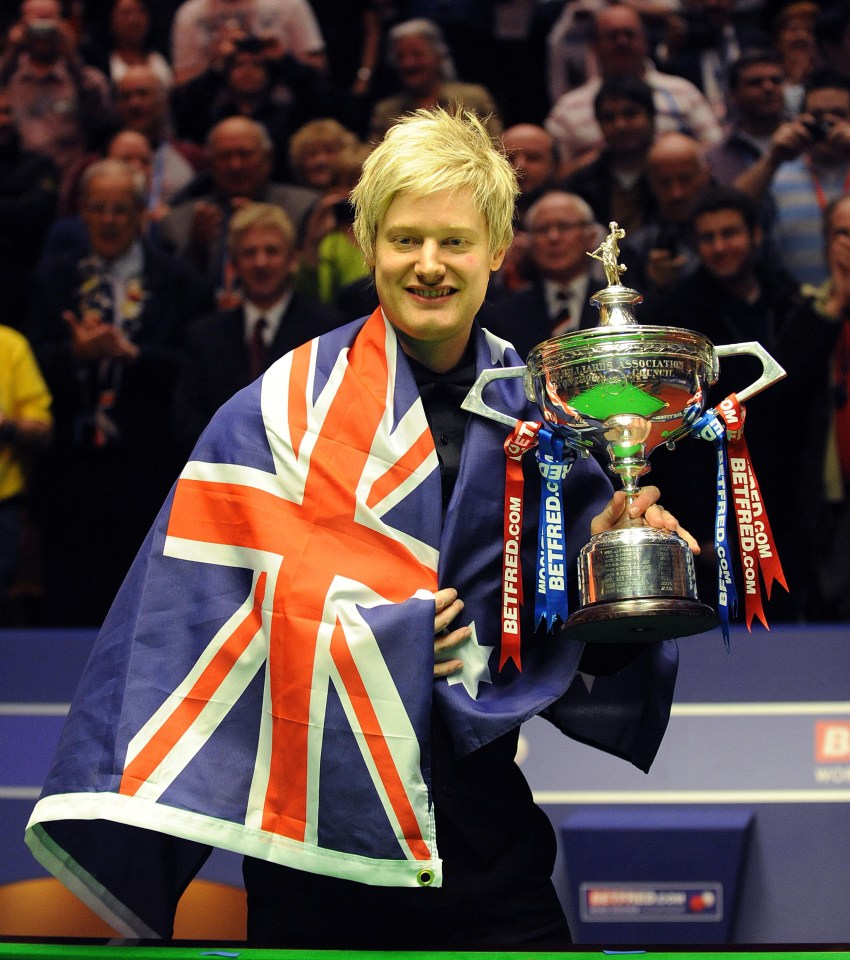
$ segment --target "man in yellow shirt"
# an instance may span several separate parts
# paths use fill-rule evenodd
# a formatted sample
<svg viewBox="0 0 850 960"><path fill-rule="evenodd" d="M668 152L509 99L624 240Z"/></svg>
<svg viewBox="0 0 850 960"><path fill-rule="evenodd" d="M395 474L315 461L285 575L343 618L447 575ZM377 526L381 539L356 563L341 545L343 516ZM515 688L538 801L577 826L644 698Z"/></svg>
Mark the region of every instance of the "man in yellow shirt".
<svg viewBox="0 0 850 960"><path fill-rule="evenodd" d="M0 325L0 613L3 609L7 589L16 572L23 515L23 497L26 487L26 458L30 451L48 442L52 428L51 397L26 338L16 330Z"/></svg>

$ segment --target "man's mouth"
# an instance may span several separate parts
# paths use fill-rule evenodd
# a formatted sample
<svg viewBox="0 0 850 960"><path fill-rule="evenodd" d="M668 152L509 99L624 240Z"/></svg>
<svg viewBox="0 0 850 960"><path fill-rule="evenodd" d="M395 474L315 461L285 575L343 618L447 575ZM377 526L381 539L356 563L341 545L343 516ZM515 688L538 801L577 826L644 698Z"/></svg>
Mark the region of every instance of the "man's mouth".
<svg viewBox="0 0 850 960"><path fill-rule="evenodd" d="M456 292L455 288L447 287L425 287L414 286L406 288L409 293L427 299L439 299L448 297L452 295Z"/></svg>

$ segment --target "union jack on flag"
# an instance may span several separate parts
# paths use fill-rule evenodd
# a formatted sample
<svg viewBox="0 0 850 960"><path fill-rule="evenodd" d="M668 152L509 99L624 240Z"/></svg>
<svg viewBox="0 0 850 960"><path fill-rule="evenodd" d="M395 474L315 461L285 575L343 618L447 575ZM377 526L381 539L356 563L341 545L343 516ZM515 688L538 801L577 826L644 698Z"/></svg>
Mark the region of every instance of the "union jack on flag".
<svg viewBox="0 0 850 960"><path fill-rule="evenodd" d="M379 312L294 350L218 411L165 504L102 628L65 725L54 764L27 828L27 842L38 860L120 931L135 936L169 936L178 897L213 846L315 872L378 885L411 886L442 883L430 791L429 743L432 708L442 712L460 754L475 749L573 692L581 644L532 636L521 671L496 670L500 616L504 428L482 418L471 418L454 494L444 519L437 457L415 381L391 327ZM464 672L450 681L433 681L434 593L438 584L457 587L471 631ZM572 470L567 484L577 503L568 549L574 557L611 489L599 470L587 463ZM519 361L506 344L475 328L476 367ZM604 742L604 725L580 698L578 713L581 739ZM526 416L520 383L499 385L502 408ZM631 724L600 701L601 716L610 718L617 753L629 755L621 730ZM530 609L522 636L533 634Z"/></svg>

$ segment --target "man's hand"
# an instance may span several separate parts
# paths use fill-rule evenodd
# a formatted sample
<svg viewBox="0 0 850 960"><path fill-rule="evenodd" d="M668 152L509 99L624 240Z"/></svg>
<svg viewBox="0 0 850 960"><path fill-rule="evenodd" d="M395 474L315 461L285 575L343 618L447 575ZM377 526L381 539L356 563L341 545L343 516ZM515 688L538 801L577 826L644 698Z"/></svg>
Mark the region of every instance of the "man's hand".
<svg viewBox="0 0 850 960"><path fill-rule="evenodd" d="M695 554L699 554L700 550L699 544L691 534L679 525L678 520L668 511L657 502L660 496L660 490L652 485L640 488L640 493L631 503L628 508L625 494L621 491L616 491L604 510L594 518L591 524L591 534L596 534L608 530L632 526L635 519L642 517L647 524L658 529L674 532L684 539Z"/></svg>
<svg viewBox="0 0 850 960"><path fill-rule="evenodd" d="M650 249L647 257L646 268L647 276L657 289L666 289L671 287L679 280L686 263L684 255L674 254L669 250L661 248Z"/></svg>
<svg viewBox="0 0 850 960"><path fill-rule="evenodd" d="M444 588L435 593L436 611L434 629L436 639L434 644L435 662L433 673L434 677L444 677L457 672L463 667L463 661L450 658L452 649L458 646L471 635L470 627L466 626L450 631L448 627L465 606L454 588Z"/></svg>
<svg viewBox="0 0 850 960"><path fill-rule="evenodd" d="M106 359L114 359L135 360L140 349L128 339L118 327L103 322L100 318L90 314L79 317L71 311L64 311L62 317L72 333L72 351L76 359L83 362L95 362Z"/></svg>

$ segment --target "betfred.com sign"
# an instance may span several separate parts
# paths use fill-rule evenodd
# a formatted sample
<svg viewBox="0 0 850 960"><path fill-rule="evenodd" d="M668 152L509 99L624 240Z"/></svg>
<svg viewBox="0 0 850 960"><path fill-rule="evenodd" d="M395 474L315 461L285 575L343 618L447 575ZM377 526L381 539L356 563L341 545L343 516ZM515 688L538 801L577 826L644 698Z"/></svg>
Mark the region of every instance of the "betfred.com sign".
<svg viewBox="0 0 850 960"><path fill-rule="evenodd" d="M822 720L815 723L815 761L819 764L850 763L850 721Z"/></svg>

